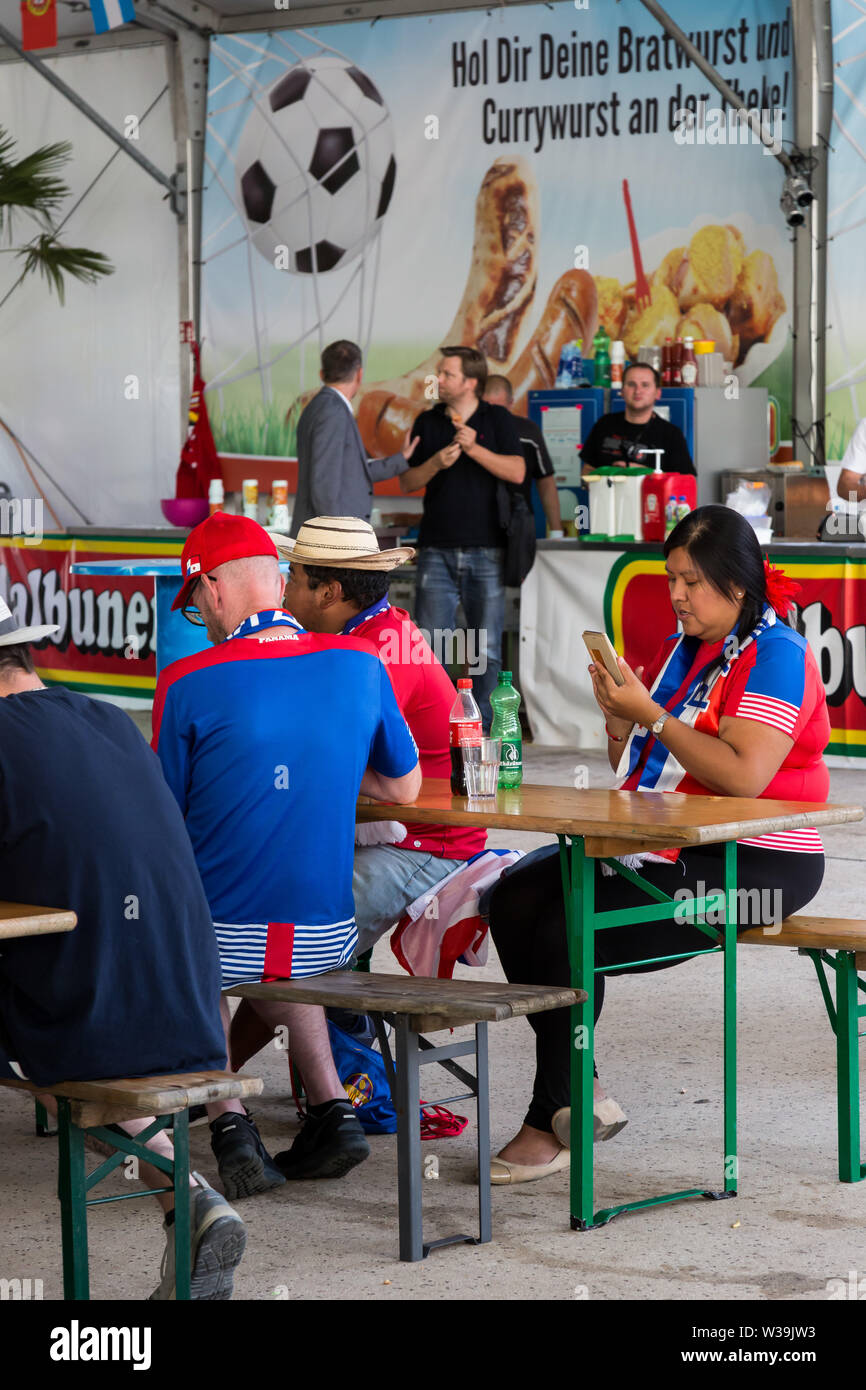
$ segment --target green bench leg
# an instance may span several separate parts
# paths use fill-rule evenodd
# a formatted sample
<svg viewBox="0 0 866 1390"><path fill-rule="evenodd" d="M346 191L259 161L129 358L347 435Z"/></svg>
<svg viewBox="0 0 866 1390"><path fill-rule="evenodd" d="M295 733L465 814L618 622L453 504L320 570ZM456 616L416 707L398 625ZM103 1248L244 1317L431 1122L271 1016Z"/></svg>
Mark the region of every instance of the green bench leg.
<svg viewBox="0 0 866 1390"><path fill-rule="evenodd" d="M864 1175L860 1155L859 1015L857 977L854 953L838 951L835 960L836 982L836 1028L839 1177L841 1182L858 1182Z"/></svg>
<svg viewBox="0 0 866 1390"><path fill-rule="evenodd" d="M61 1209L64 1299L68 1301L88 1301L89 1291L84 1132L71 1122L70 1101L58 1097L59 1172L58 1193Z"/></svg>
<svg viewBox="0 0 866 1390"><path fill-rule="evenodd" d="M58 1134L57 1128L52 1126L48 1112L42 1103L37 1099L34 1104L35 1112L35 1130L37 1137L52 1137Z"/></svg>
<svg viewBox="0 0 866 1390"><path fill-rule="evenodd" d="M174 1115L173 1141L174 1157L173 1181L175 1196L175 1221L176 1301L190 1301L191 1251L189 1165L189 1111L186 1109Z"/></svg>

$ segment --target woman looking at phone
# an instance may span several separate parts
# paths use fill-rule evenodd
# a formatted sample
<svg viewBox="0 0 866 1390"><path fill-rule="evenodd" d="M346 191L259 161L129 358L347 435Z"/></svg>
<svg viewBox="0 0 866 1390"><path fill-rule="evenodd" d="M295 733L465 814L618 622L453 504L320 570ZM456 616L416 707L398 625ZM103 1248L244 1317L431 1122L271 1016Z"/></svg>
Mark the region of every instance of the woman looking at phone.
<svg viewBox="0 0 866 1390"><path fill-rule="evenodd" d="M706 506L690 513L672 532L664 546L670 601L681 630L666 640L645 673L618 658L624 684L618 686L600 663L589 665L595 697L605 719L609 758L621 789L755 797L814 802L826 802L830 777L822 756L831 734L825 696L816 661L804 638L787 625L794 585L764 561L752 527L737 513L723 506ZM569 985L570 975L558 851L552 845L506 873L493 891L489 911L491 931L508 980ZM565 1008L530 1018L536 1037L537 1068L532 1100L522 1128L492 1162L491 1180L498 1184L535 1180L568 1165L570 1016ZM748 911L739 928L771 924L801 909L818 892L824 873L823 847L816 829L804 829L738 841L738 879ZM693 924L673 920L607 929L596 936L597 968L703 948L707 939ZM723 890L723 845L711 845L629 857L640 862L640 874L671 897L685 889L696 895ZM597 862L595 888L597 911L651 904L640 889ZM595 1139L609 1139L626 1124L626 1115L596 1080ZM605 976L596 975L595 1020L604 1003ZM618 973L638 973L669 967L654 963Z"/></svg>

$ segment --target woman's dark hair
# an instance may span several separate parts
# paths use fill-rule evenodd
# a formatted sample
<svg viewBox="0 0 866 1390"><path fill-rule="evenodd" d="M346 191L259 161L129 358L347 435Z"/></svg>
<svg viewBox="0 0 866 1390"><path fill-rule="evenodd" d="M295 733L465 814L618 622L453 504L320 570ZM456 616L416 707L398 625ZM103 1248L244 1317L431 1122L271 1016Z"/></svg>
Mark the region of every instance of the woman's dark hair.
<svg viewBox="0 0 866 1390"><path fill-rule="evenodd" d="M357 605L359 611L363 611L387 595L393 572L319 566L304 564L304 571L308 578L308 588L315 591L322 583L337 581L341 584L344 600Z"/></svg>
<svg viewBox="0 0 866 1390"><path fill-rule="evenodd" d="M756 625L767 603L764 560L754 529L746 519L731 508L720 505L707 505L692 511L677 524L664 543L665 559L676 549L683 548L705 579L723 596L737 603L736 590L744 589L740 620L734 633L740 642L744 640Z"/></svg>

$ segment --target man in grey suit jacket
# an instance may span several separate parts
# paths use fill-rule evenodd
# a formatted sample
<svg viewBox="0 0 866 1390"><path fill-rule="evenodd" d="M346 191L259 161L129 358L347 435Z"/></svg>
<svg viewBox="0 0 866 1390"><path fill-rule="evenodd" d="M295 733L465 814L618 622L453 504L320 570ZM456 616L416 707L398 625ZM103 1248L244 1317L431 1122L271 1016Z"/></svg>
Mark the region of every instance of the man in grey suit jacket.
<svg viewBox="0 0 866 1390"><path fill-rule="evenodd" d="M362 355L357 345L344 339L325 347L321 357L322 389L313 397L300 416L297 433L298 485L290 534L295 539L301 526L313 516L356 516L370 521L374 483L404 473L418 441L406 435L402 451L383 459L368 459L350 404L362 382Z"/></svg>

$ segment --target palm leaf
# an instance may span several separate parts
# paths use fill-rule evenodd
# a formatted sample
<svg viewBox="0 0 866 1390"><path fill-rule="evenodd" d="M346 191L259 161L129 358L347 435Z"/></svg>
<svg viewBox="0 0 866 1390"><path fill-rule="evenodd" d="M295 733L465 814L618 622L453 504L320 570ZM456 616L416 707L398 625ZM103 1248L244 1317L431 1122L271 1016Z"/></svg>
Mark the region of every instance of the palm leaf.
<svg viewBox="0 0 866 1390"><path fill-rule="evenodd" d="M12 210L21 209L45 221L50 221L53 214L69 194L69 187L58 175L71 156L71 145L67 142L59 142L39 148L20 160L12 161L8 157L15 144L0 130L0 231L5 230L11 235Z"/></svg>
<svg viewBox="0 0 866 1390"><path fill-rule="evenodd" d="M44 233L26 246L17 251L16 256L24 260L21 278L37 270L47 281L50 289L56 290L60 303L64 303L64 276L68 275L84 283L95 283L99 278L113 273L114 267L104 254L84 248L68 247L59 242L53 234Z"/></svg>

